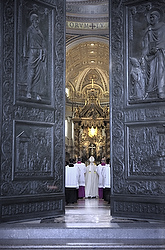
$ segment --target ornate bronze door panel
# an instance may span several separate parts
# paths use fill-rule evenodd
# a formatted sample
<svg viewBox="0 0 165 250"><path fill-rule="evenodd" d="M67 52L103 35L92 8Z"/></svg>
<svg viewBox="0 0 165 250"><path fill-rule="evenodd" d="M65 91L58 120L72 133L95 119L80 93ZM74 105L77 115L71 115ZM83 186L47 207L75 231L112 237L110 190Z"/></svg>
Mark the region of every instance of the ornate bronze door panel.
<svg viewBox="0 0 165 250"><path fill-rule="evenodd" d="M111 207L113 216L135 218L160 220L165 218L165 116L165 16L163 11L165 8L165 3L161 1L125 1L120 1L114 0L110 2L110 84L110 98L111 116L112 120L111 125L111 160L113 180L112 185Z"/></svg>
<svg viewBox="0 0 165 250"><path fill-rule="evenodd" d="M64 196L64 167L65 163L64 150L64 118L65 96L64 92L65 86L64 79L65 41L64 37L65 17L65 0L54 0L27 1L23 0L5 1L0 0L1 22L1 36L0 40L1 58L1 66L0 70L1 80L1 124L1 174L0 215L1 221L12 221L46 217L64 214L65 201Z"/></svg>

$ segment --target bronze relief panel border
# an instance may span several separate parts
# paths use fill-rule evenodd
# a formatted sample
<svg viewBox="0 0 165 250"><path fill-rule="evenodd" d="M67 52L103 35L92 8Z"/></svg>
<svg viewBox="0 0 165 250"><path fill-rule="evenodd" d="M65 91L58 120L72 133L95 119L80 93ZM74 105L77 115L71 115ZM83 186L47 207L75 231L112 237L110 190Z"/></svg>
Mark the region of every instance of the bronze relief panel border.
<svg viewBox="0 0 165 250"><path fill-rule="evenodd" d="M155 179L163 180L165 175L165 121L160 121L158 122L138 122L129 124L125 124L126 134L126 149L125 153L126 163L127 167L126 167L128 179L132 178L139 179L139 178L144 179Z"/></svg>
<svg viewBox="0 0 165 250"><path fill-rule="evenodd" d="M52 179L54 174L53 172L54 158L54 136L53 138L54 130L54 124L49 124L20 121L14 121L14 127L13 125L14 131L13 147L12 174L12 180L37 180L37 181L41 180L45 180Z"/></svg>
<svg viewBox="0 0 165 250"><path fill-rule="evenodd" d="M24 216L27 219L36 217L37 218L38 217L38 213L40 213L40 215L44 217L45 215L49 214L49 216L54 216L57 214L62 212L63 210L63 200L61 199L56 199L53 197L52 197L47 200L45 197L39 200L39 199L35 197L35 199L31 199L31 200L29 203L28 199L25 201L20 201L18 200L14 203L10 202L2 204L1 212L2 214L2 221L5 221L9 219L7 218L13 218L14 222L18 217L19 221L20 219L22 220Z"/></svg>
<svg viewBox="0 0 165 250"><path fill-rule="evenodd" d="M155 204L153 203L155 202L148 201L146 204L146 200L144 201L141 199L137 201L132 201L132 199L128 201L121 201L119 200L114 202L113 209L116 215L119 215L123 217L125 216L130 218L130 214L133 214L133 218L144 216L143 219L146 218L151 218L156 220L165 218L165 206L163 203Z"/></svg>

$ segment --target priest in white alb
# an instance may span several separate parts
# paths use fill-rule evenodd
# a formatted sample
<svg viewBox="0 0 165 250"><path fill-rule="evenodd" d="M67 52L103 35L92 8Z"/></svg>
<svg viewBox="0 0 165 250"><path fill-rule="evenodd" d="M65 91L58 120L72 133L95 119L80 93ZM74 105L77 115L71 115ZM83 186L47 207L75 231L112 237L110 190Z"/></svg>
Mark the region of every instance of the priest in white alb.
<svg viewBox="0 0 165 250"><path fill-rule="evenodd" d="M78 198L81 199L85 197L85 178L86 168L85 164L81 162L81 158L79 156L77 163L74 165L77 166L78 170L78 182L79 186L78 193Z"/></svg>

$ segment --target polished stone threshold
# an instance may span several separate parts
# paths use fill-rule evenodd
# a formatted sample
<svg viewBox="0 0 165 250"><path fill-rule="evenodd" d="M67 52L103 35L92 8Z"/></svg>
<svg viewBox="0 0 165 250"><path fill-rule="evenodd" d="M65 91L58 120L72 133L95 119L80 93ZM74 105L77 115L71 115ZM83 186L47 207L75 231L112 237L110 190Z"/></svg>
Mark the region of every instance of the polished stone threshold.
<svg viewBox="0 0 165 250"><path fill-rule="evenodd" d="M165 249L165 225L163 222L145 221L117 218L112 218L110 211L110 205L103 200L97 199L84 199L79 201L75 204L70 204L66 206L64 216L57 217L40 220L15 223L4 223L0 225L0 249L25 249L43 249L47 250L54 249L63 249L67 250L72 249L116 249L120 250L121 249L151 249L156 250L161 249Z"/></svg>
<svg viewBox="0 0 165 250"><path fill-rule="evenodd" d="M50 240L21 240L13 241L15 240L10 240L6 243L5 241L0 241L0 249L3 250L12 249L19 250L17 249L32 250L36 250L34 249L42 250L40 249L49 250L55 249L76 250L80 249L87 250L92 249L92 250L96 249L100 250L104 249L109 250L113 249L122 250L131 250L129 249L138 250L150 249L155 250L164 250L164 242L156 241L151 241L144 240L146 241L128 240L121 240L115 241L111 240L103 240L99 241L95 240L77 240L52 240L48 239Z"/></svg>

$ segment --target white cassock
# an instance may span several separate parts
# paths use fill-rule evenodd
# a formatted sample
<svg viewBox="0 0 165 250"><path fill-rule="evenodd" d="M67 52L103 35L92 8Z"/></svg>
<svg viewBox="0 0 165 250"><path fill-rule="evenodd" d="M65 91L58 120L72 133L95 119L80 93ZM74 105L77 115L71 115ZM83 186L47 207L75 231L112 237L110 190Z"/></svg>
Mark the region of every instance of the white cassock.
<svg viewBox="0 0 165 250"><path fill-rule="evenodd" d="M85 188L85 196L86 198L91 197L91 198L94 197L98 197L98 175L96 169L97 168L95 164L92 161L87 167L86 171Z"/></svg>
<svg viewBox="0 0 165 250"><path fill-rule="evenodd" d="M97 166L97 171L99 180L98 184L99 192L99 198L102 199L103 197L103 189L104 185L105 171L105 163L104 165L100 164Z"/></svg>
<svg viewBox="0 0 165 250"><path fill-rule="evenodd" d="M98 186L99 188L103 188L104 186L105 171L104 168L105 170L105 164L104 166L100 164L97 166L97 172L99 177L99 181Z"/></svg>
<svg viewBox="0 0 165 250"><path fill-rule="evenodd" d="M74 165L77 166L78 170L78 183L79 187L78 194L78 198L82 198L85 197L85 179L86 167L84 163L78 162Z"/></svg>
<svg viewBox="0 0 165 250"><path fill-rule="evenodd" d="M105 166L105 170L104 183L104 188L110 188L111 187L110 178L110 164L106 164Z"/></svg>
<svg viewBox="0 0 165 250"><path fill-rule="evenodd" d="M110 164L106 164L105 166L104 177L104 200L109 202L107 203L111 203L110 202L111 186L110 173Z"/></svg>

